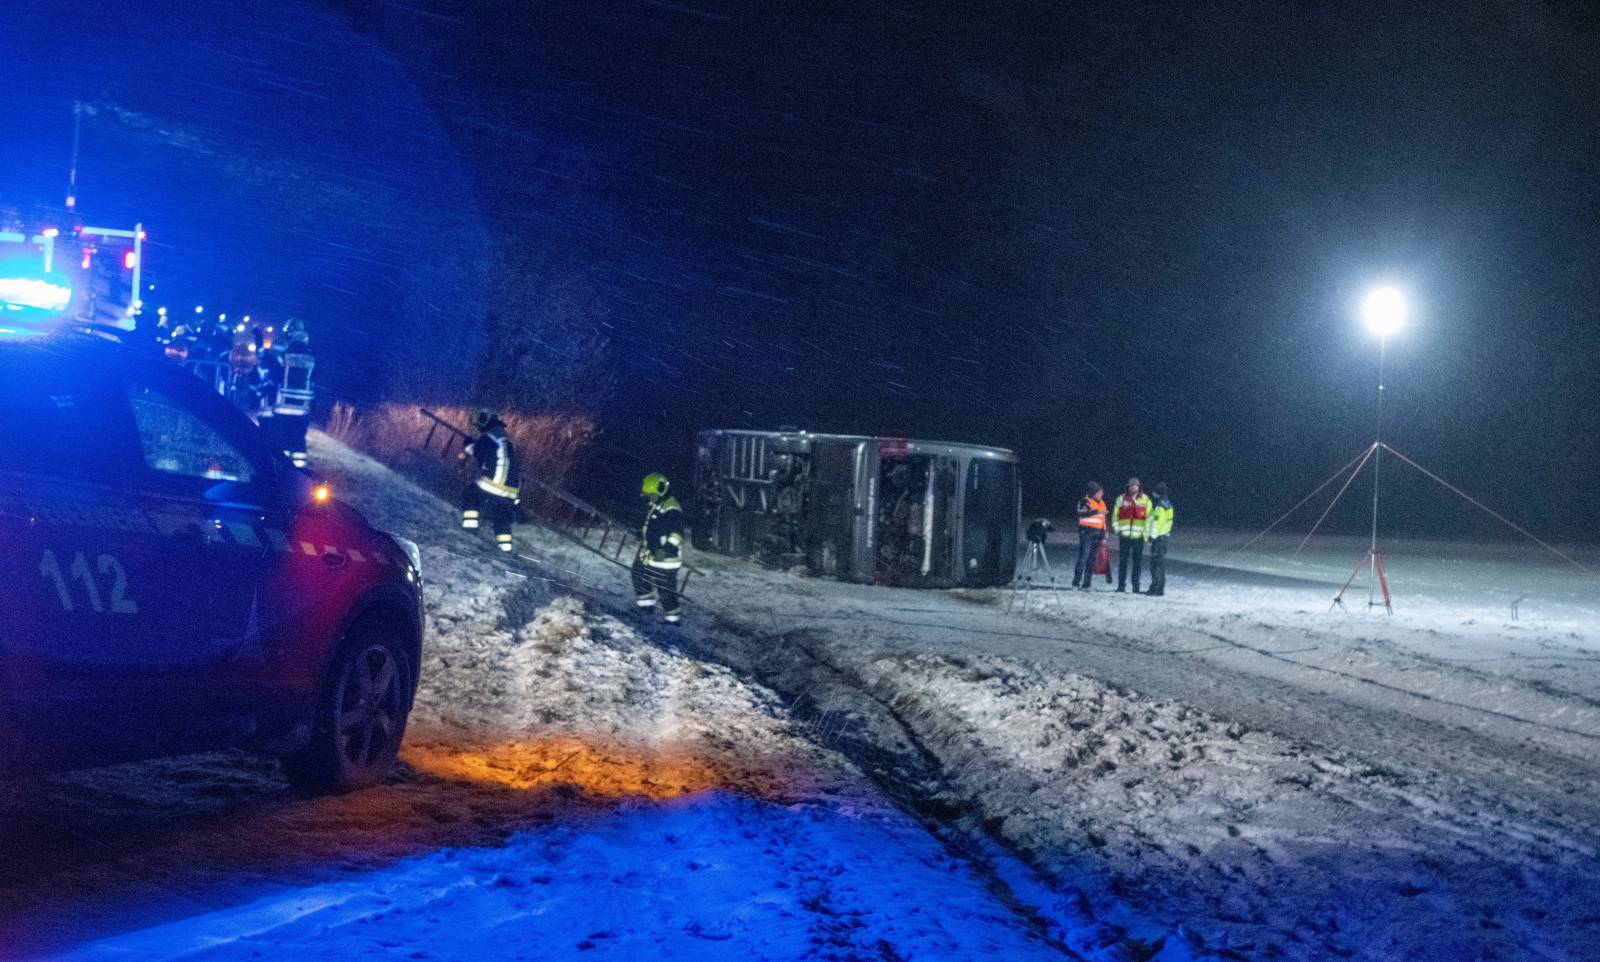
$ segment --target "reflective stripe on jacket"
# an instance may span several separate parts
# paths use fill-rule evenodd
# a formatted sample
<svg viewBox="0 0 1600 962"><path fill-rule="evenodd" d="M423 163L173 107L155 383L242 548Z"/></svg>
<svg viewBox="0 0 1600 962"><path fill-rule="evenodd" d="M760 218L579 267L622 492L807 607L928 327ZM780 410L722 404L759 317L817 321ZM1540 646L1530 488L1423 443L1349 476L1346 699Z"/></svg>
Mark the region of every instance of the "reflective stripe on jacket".
<svg viewBox="0 0 1600 962"><path fill-rule="evenodd" d="M1112 513L1114 530L1119 537L1142 540L1150 536L1150 516L1151 500L1142 493L1132 499L1128 499L1125 493L1117 496Z"/></svg>
<svg viewBox="0 0 1600 962"><path fill-rule="evenodd" d="M520 485L520 472L514 445L507 436L503 424L496 421L468 445L468 451L476 461L478 473L475 483L478 488L495 496L513 499L518 498Z"/></svg>
<svg viewBox="0 0 1600 962"><path fill-rule="evenodd" d="M650 507L641 534L640 556L646 565L654 568L670 570L682 568L683 523L681 506L675 498L667 497Z"/></svg>
<svg viewBox="0 0 1600 962"><path fill-rule="evenodd" d="M1150 519L1150 535L1152 539L1170 536L1172 530L1175 510L1170 500L1163 498L1153 502Z"/></svg>
<svg viewBox="0 0 1600 962"><path fill-rule="evenodd" d="M489 478L480 476L475 481L475 485L480 489L495 496L514 500L519 497L519 489L510 487L497 483Z"/></svg>

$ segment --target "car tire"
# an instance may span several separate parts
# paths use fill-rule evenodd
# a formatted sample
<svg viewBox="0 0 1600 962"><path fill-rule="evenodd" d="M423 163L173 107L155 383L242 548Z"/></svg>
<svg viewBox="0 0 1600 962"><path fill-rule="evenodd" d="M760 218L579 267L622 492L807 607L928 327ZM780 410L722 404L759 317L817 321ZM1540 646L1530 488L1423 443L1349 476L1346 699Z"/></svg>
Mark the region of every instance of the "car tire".
<svg viewBox="0 0 1600 962"><path fill-rule="evenodd" d="M371 618L358 622L346 634L320 694L310 740L302 750L282 760L282 767L292 789L303 796L338 794L378 785L387 775L398 754L411 705L407 646L385 619Z"/></svg>

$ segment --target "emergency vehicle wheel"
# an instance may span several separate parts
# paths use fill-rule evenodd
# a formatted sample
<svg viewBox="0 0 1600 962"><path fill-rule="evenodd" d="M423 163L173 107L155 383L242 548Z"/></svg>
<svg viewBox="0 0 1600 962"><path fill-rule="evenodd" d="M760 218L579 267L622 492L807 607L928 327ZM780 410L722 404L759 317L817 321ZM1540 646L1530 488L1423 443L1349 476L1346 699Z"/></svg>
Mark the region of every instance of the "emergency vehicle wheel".
<svg viewBox="0 0 1600 962"><path fill-rule="evenodd" d="M293 789L305 795L341 793L377 785L387 775L398 753L410 708L407 692L405 646L384 633L382 621L359 624L351 631L332 670L318 710L311 741L300 753L283 760L283 769Z"/></svg>

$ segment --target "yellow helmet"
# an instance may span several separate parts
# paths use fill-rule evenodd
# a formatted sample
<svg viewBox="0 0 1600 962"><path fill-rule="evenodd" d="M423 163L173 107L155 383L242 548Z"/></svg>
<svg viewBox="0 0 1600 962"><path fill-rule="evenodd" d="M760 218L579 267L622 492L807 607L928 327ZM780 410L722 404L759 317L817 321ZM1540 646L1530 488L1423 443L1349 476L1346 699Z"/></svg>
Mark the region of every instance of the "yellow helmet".
<svg viewBox="0 0 1600 962"><path fill-rule="evenodd" d="M666 476L658 472L652 472L644 478L642 486L642 493L647 496L665 496L670 486Z"/></svg>

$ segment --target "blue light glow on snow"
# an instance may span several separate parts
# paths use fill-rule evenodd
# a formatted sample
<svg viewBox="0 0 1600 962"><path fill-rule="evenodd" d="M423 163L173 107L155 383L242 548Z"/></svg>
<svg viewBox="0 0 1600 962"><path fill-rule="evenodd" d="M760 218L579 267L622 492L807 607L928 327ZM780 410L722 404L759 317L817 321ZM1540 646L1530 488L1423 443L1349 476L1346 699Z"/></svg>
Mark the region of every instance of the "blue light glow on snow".
<svg viewBox="0 0 1600 962"><path fill-rule="evenodd" d="M548 828L513 835L502 848L450 848L354 876L303 887L268 888L252 901L96 941L51 958L75 960L379 959L671 959L722 960L884 957L880 945L892 946L898 958L1059 958L1058 952L1018 928L1015 918L999 917L984 882L909 819L893 810L769 802L718 790L667 802L630 801L609 812L577 811Z"/></svg>

